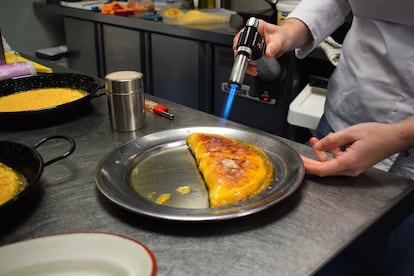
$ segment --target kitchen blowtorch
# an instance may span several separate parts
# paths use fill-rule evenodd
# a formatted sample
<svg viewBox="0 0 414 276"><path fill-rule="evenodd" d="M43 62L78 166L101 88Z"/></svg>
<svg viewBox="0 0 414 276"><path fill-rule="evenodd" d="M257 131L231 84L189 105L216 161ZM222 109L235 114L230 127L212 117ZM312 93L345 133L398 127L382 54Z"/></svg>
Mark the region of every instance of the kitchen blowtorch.
<svg viewBox="0 0 414 276"><path fill-rule="evenodd" d="M254 17L250 17L247 21L244 29L240 34L237 46L237 53L231 72L229 80L229 84L235 84L240 88L243 82L247 67L250 60L257 66L258 74L259 78L265 81L271 81L276 79L280 74L281 68L279 63L276 58L269 58L265 56L266 45L258 31L259 20Z"/></svg>

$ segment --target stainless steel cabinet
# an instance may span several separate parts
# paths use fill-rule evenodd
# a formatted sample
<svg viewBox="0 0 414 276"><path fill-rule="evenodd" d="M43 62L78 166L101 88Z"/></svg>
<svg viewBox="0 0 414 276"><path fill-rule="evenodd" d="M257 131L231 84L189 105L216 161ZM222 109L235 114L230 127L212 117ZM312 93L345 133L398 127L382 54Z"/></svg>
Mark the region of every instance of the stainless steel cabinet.
<svg viewBox="0 0 414 276"><path fill-rule="evenodd" d="M259 81L257 78L247 75L245 76L244 83L245 89L249 89L248 96L235 96L231 108L229 115L229 119L234 121L260 129L282 136L287 137L289 133L289 127L286 118L287 118L288 106L295 92L293 77L294 67L294 56L286 53L283 59L278 59L284 70L283 78L271 82L266 84L266 90L272 94L275 99L274 105L268 102L262 101L251 94L256 94L261 91ZM223 83L227 83L234 61L232 48L220 46L214 46L214 115L222 116L224 107L226 106L228 95L223 89Z"/></svg>
<svg viewBox="0 0 414 276"><path fill-rule="evenodd" d="M143 71L143 64L142 60L143 52L142 45L143 41L142 37L143 35L140 31L104 24L100 24L95 22L65 17L64 21L66 41L69 51L69 58L68 60L70 68L103 78L108 73L116 71L125 70Z"/></svg>
<svg viewBox="0 0 414 276"><path fill-rule="evenodd" d="M103 37L103 50L105 74L116 71L127 70L138 71L143 72L142 52L142 48L141 44L143 39L141 38L142 34L140 31L124 28L104 24L102 25Z"/></svg>
<svg viewBox="0 0 414 276"><path fill-rule="evenodd" d="M68 64L70 68L95 76L101 76L102 73L98 65L100 60L99 55L100 51L96 42L97 24L91 21L81 20L73 18L65 17L64 22L66 42L69 52Z"/></svg>
<svg viewBox="0 0 414 276"><path fill-rule="evenodd" d="M212 89L213 83L212 71L213 65L212 44L139 30L71 18L65 18L65 32L70 55L69 64L70 68L103 78L108 73L123 70L133 70L143 72L144 78L145 92L191 107L208 112L212 112Z"/></svg>
<svg viewBox="0 0 414 276"><path fill-rule="evenodd" d="M153 95L160 97L204 111L209 111L210 107L207 95L211 95L211 86L212 78L210 73L211 71L211 47L201 42L157 34L151 34L151 54Z"/></svg>

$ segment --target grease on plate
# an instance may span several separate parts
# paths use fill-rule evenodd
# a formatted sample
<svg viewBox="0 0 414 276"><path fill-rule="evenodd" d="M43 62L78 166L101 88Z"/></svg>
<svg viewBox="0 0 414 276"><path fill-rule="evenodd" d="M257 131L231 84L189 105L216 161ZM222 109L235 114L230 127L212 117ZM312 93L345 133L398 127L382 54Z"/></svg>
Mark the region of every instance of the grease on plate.
<svg viewBox="0 0 414 276"><path fill-rule="evenodd" d="M155 202L155 203L160 204L160 205L165 203L171 199L171 194L167 193L163 193L165 194L161 194L157 199Z"/></svg>
<svg viewBox="0 0 414 276"><path fill-rule="evenodd" d="M191 191L192 191L190 186L181 186L177 188L176 191L181 194L184 195L191 193Z"/></svg>
<svg viewBox="0 0 414 276"><path fill-rule="evenodd" d="M195 209L204 208L208 208L208 195L204 182L193 157L187 146L184 144L176 148L159 151L156 147L146 154L144 158L135 165L132 170L129 179L129 184L136 193L149 201L168 206L178 208L190 208ZM163 194L169 194L168 200Z"/></svg>

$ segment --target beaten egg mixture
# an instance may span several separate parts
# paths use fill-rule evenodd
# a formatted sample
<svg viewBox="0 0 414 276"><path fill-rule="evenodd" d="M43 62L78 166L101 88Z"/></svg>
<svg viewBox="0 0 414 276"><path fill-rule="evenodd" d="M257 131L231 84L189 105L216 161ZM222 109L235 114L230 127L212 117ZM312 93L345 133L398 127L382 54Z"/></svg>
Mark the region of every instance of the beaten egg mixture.
<svg viewBox="0 0 414 276"><path fill-rule="evenodd" d="M16 93L0 97L0 112L14 112L36 110L41 109L48 108L71 102L77 100L86 96L87 92L83 90L70 88L42 88L40 89L35 89Z"/></svg>
<svg viewBox="0 0 414 276"><path fill-rule="evenodd" d="M0 162L0 205L4 204L11 199L25 188L26 184L23 177L21 176L11 168Z"/></svg>

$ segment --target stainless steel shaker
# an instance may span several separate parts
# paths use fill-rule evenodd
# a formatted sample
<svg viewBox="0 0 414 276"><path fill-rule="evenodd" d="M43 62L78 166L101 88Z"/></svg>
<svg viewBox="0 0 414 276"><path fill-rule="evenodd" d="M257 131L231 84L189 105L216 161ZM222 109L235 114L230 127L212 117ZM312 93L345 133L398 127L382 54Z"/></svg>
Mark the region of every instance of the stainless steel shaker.
<svg viewBox="0 0 414 276"><path fill-rule="evenodd" d="M105 76L105 85L111 124L112 128L118 131L132 131L144 127L145 121L143 74L135 71L119 71L110 73Z"/></svg>

